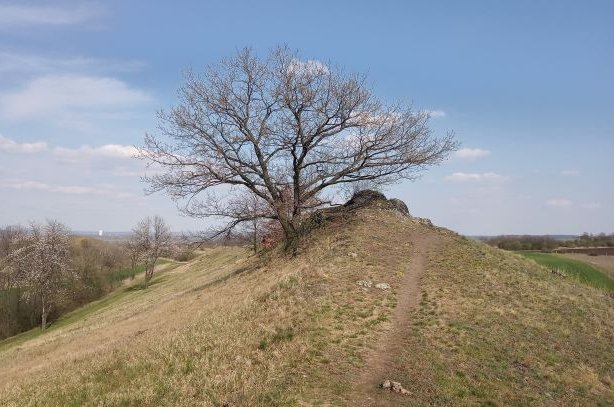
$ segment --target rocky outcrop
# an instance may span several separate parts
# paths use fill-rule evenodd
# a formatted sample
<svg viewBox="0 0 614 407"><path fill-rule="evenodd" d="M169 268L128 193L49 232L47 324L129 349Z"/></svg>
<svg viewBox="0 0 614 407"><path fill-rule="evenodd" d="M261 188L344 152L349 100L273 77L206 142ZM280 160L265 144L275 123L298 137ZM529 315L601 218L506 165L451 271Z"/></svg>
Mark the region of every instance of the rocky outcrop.
<svg viewBox="0 0 614 407"><path fill-rule="evenodd" d="M304 222L302 226L305 233L317 228L330 221L337 221L351 215L357 210L365 208L371 208L387 210L394 212L402 216L412 218L410 214L407 206L402 200L394 198L388 200L383 193L372 190L362 190L355 193L345 204L321 209L315 212ZM354 252L347 255L353 258L358 257Z"/></svg>
<svg viewBox="0 0 614 407"><path fill-rule="evenodd" d="M387 201L386 196L382 193L377 191L371 190L362 190L354 193L350 200L346 202L343 206L347 208L357 208L369 206L377 202L383 202Z"/></svg>
<svg viewBox="0 0 614 407"><path fill-rule="evenodd" d="M392 210L395 210L400 213L407 216L411 216L410 215L407 205L401 200L396 198L393 198L388 200L388 204Z"/></svg>
<svg viewBox="0 0 614 407"><path fill-rule="evenodd" d="M355 193L350 200L345 203L342 207L349 210L353 210L372 206L397 212L405 216L410 216L408 208L406 204L402 200L394 198L388 200L385 195L379 191L369 190L362 190Z"/></svg>

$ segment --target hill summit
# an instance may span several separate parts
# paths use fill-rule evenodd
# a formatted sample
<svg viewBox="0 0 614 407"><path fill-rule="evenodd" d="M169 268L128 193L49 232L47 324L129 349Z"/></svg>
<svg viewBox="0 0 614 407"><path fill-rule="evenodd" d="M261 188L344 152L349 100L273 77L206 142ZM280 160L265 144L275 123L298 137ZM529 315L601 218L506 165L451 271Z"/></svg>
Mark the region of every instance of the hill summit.
<svg viewBox="0 0 614 407"><path fill-rule="evenodd" d="M382 406L445 405L608 405L614 398L614 353L614 298L606 291L578 284L519 256L472 241L409 214L405 205L372 191L355 195L344 207L324 212L294 258L277 251L259 257L240 247L219 247L203 250L197 259L155 277L146 291L130 285L78 311L79 316L44 333L0 342L0 405L170 405L243 406L310 405Z"/></svg>

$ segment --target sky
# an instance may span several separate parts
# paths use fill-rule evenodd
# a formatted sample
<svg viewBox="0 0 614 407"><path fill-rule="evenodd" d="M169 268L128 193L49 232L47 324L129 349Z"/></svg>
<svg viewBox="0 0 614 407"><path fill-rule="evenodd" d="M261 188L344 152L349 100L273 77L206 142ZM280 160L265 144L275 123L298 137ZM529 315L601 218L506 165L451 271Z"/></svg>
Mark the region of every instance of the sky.
<svg viewBox="0 0 614 407"><path fill-rule="evenodd" d="M131 157L147 132L156 133L156 111L175 105L185 69L201 70L247 46L263 57L277 45L286 44L305 59L337 64L349 72L366 73L374 94L384 101L412 104L416 110L430 110L433 133L441 135L452 130L463 146L444 163L425 172L419 180L397 184L384 191L405 201L413 215L432 219L434 223L468 235L614 233L614 1L377 1L155 1L0 1L0 226L56 218L75 230L128 231L141 217L160 213L176 231L204 229L209 222L180 216L175 204L165 194L145 195L140 176L147 172L144 163Z"/></svg>

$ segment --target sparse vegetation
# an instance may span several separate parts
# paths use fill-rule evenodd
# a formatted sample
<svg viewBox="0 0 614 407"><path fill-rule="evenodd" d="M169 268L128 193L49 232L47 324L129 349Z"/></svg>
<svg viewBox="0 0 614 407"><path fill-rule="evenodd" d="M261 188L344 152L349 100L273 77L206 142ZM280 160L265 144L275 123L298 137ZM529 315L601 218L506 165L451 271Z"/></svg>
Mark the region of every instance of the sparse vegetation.
<svg viewBox="0 0 614 407"><path fill-rule="evenodd" d="M356 405L357 379L372 349L390 332L408 259L415 255L414 236L431 235L438 244L429 256L421 283L420 302L411 313L411 326L399 340L402 346L388 370L411 391L411 398L373 388L359 390L383 405L607 405L613 396L611 339L614 334L614 299L606 292L557 275L531 261L429 226L389 211L366 209L312 232L293 259L270 251L267 260L250 255L248 250L235 247L206 248L199 259L154 276L148 290L124 288L84 312L33 338L0 346L0 404L78 405L82 404L141 405L222 405L227 402L242 406L311 405ZM358 279L389 283L389 290L358 286Z"/></svg>

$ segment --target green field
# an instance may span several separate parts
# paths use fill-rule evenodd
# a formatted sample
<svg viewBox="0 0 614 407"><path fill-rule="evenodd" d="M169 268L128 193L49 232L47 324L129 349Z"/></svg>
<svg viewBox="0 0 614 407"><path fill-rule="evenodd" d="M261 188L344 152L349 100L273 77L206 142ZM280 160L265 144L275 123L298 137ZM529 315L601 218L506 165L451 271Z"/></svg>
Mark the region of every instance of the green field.
<svg viewBox="0 0 614 407"><path fill-rule="evenodd" d="M604 288L614 291L614 281L609 276L590 264L580 261L567 258L559 255L540 252L524 251L519 252L519 254L535 261L540 264L553 270L558 270L577 279L582 282L594 286Z"/></svg>

